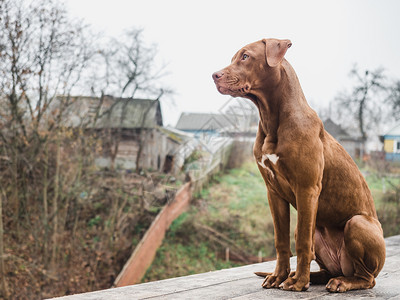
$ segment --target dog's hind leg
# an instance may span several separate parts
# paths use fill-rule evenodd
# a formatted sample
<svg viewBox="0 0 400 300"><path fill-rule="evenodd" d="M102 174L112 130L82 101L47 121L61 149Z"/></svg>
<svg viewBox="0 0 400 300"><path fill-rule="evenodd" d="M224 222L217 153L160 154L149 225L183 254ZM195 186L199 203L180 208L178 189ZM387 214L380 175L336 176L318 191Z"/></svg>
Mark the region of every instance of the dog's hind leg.
<svg viewBox="0 0 400 300"><path fill-rule="evenodd" d="M384 265L385 257L385 244L382 232L381 226L378 220L372 217L363 215L355 215L346 224L344 231L344 240L347 257L346 261L341 261L342 268L344 276L333 278L326 284L326 289L331 292L342 292L357 289L365 289L372 288L375 284L375 279ZM346 264L348 270L352 270L351 274L346 273Z"/></svg>

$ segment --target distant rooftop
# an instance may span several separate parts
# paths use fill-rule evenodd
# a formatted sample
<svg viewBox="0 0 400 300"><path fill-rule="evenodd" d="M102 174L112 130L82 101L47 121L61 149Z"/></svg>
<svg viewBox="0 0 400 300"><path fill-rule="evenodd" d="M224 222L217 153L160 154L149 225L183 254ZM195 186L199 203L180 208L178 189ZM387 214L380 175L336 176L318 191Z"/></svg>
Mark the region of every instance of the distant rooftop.
<svg viewBox="0 0 400 300"><path fill-rule="evenodd" d="M181 115L177 123L176 128L180 130L194 131L201 130L219 130L228 127L232 127L233 125L231 121L227 116L220 114L198 113L185 113L184 111Z"/></svg>
<svg viewBox="0 0 400 300"><path fill-rule="evenodd" d="M325 130L329 133L336 139L344 138L348 138L351 136L339 125L338 125L335 123L329 118L323 122Z"/></svg>
<svg viewBox="0 0 400 300"><path fill-rule="evenodd" d="M103 99L96 97L77 96L70 99L71 104L68 106L65 119L68 126L76 127L86 123L88 127L97 128L125 128L129 129L142 128L153 128L163 125L160 103L158 100L127 98L118 98L110 96L104 96ZM93 123L97 115L98 119Z"/></svg>
<svg viewBox="0 0 400 300"><path fill-rule="evenodd" d="M400 136L400 124L397 125L387 132L384 136Z"/></svg>

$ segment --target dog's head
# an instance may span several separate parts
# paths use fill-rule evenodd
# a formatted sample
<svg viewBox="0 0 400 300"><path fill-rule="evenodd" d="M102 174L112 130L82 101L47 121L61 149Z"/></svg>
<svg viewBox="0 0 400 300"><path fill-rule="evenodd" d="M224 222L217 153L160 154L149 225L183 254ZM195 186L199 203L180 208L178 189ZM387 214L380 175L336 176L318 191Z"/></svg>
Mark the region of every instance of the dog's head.
<svg viewBox="0 0 400 300"><path fill-rule="evenodd" d="M230 65L222 70L214 73L212 76L218 90L222 94L226 94L235 97L244 97L249 95L253 91L276 84L276 76L280 73L276 71L280 65L288 48L292 45L290 40L264 39L248 45L239 50L233 57Z"/></svg>

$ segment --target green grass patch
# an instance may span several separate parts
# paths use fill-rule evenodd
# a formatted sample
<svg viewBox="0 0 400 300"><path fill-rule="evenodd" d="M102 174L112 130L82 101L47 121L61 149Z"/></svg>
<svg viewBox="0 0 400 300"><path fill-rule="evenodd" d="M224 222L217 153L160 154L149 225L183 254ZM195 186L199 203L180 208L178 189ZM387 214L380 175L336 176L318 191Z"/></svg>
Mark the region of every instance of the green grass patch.
<svg viewBox="0 0 400 300"><path fill-rule="evenodd" d="M383 205L385 201L385 197L394 192L395 187L400 187L400 177L385 176L379 175L373 172L369 172L365 177L368 185L371 191L377 209L382 205Z"/></svg>

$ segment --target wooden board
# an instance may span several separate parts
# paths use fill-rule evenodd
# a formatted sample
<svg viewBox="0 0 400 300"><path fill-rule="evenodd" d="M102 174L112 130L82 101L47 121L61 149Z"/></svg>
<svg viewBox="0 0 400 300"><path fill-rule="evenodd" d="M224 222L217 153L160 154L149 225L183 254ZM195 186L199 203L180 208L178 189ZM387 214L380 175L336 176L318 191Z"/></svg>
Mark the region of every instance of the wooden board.
<svg viewBox="0 0 400 300"><path fill-rule="evenodd" d="M363 299L367 298L386 299L400 299L400 235L386 239L387 255L385 266L376 280L376 285L373 289L354 291L339 294L333 293L328 293L323 285L311 286L307 292L289 292L277 289L262 289L261 284L263 279L254 275L254 271L272 271L275 265L274 261L234 268L153 282L118 288L58 298L62 300L117 299L238 299ZM295 267L296 257L292 257L291 261L292 269ZM318 270L316 264L312 262L312 270Z"/></svg>

